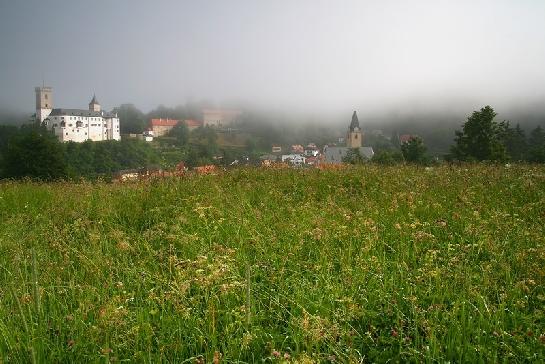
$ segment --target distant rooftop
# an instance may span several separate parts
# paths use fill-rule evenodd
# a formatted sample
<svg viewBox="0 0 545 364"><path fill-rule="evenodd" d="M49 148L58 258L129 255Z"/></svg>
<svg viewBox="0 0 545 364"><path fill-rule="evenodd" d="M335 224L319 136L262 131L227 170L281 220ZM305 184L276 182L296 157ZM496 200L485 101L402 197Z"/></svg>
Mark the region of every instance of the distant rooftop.
<svg viewBox="0 0 545 364"><path fill-rule="evenodd" d="M57 108L53 109L49 116L72 116L95 117L115 117L115 113L102 112L92 111L84 109L69 109Z"/></svg>
<svg viewBox="0 0 545 364"><path fill-rule="evenodd" d="M150 121L151 126L175 126L181 121L174 119L169 119L155 118Z"/></svg>

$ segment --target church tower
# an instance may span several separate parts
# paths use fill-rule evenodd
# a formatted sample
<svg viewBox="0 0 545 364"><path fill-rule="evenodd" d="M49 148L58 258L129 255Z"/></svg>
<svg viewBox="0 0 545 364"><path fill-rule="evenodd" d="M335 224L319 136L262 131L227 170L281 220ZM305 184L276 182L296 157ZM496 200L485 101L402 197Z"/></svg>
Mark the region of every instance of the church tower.
<svg viewBox="0 0 545 364"><path fill-rule="evenodd" d="M352 116L352 120L348 131L346 140L348 148L358 148L362 147L363 134L360 128L359 121L355 110Z"/></svg>
<svg viewBox="0 0 545 364"><path fill-rule="evenodd" d="M94 95L90 103L89 104L89 110L92 111L100 112L101 111L101 107L96 98L96 95Z"/></svg>
<svg viewBox="0 0 545 364"><path fill-rule="evenodd" d="M43 87L35 87L36 101L36 120L41 123L48 117L51 112L53 107L52 92L52 87L41 86Z"/></svg>

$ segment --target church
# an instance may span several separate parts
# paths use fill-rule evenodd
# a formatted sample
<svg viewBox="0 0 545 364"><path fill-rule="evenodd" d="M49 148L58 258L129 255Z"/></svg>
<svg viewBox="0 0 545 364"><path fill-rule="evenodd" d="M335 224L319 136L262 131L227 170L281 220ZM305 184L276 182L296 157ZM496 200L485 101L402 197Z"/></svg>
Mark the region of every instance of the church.
<svg viewBox="0 0 545 364"><path fill-rule="evenodd" d="M119 119L116 113L108 112L103 111L95 95L93 96L88 109L73 109L53 108L52 91L51 87L42 86L35 88L36 96L36 119L48 129L53 132L60 142L66 142L71 141L75 142L115 140L120 140L120 124Z"/></svg>
<svg viewBox="0 0 545 364"><path fill-rule="evenodd" d="M359 152L365 159L369 160L374 156L374 152L372 147L363 147L363 133L360 127L359 120L355 110L353 113L351 122L347 132L346 141L346 147L328 146L324 149L325 162L335 164L342 163L344 158L350 149L357 149Z"/></svg>

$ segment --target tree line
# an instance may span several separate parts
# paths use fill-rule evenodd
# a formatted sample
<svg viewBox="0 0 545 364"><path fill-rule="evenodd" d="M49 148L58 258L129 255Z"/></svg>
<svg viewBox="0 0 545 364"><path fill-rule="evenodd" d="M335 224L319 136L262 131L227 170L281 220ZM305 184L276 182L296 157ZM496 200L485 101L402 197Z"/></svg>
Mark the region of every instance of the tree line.
<svg viewBox="0 0 545 364"><path fill-rule="evenodd" d="M256 160L260 153L268 151L273 140L285 138L304 137L288 129L281 131L273 126L260 123L252 124L248 115L236 126L251 134L243 151L218 146L218 136L214 128L202 127L190 132L183 122L172 129L169 134L152 145L136 139L125 139L113 141L74 143L61 143L43 127L36 125L23 125L19 127L0 124L0 178L15 178L32 177L44 180L90 178L109 178L114 172L125 169L141 168L153 165L171 168L182 160L190 167L211 163L229 165L236 160ZM497 122L495 112L489 105L472 113L454 136L454 142L444 160L451 162L455 161L474 162L480 161L545 163L545 131L539 126L527 133L518 125L513 126L507 121ZM428 154L423 139L415 136L401 145L395 136L389 138L369 135L366 139L376 152L371 161L380 164L394 164L404 162L428 165L438 161ZM151 112L159 117L165 117L165 113L177 118L175 112L189 112L185 109L160 108ZM344 162L357 164L366 161L355 149L347 154ZM126 106L125 113L137 115L132 120L140 120L139 112L132 106ZM307 138L318 138L315 129ZM329 138L334 138L325 130L321 130ZM136 127L134 122L127 127ZM314 130L310 127L303 130Z"/></svg>
<svg viewBox="0 0 545 364"><path fill-rule="evenodd" d="M450 148L450 152L443 157L447 162L476 162L480 161L545 163L545 132L541 126L535 128L527 135L518 123L514 128L508 120L499 122L495 119L497 115L491 106L485 106L481 110L473 112L462 126L462 129L455 132L454 143ZM389 143L384 137L378 147L372 161L379 164L394 164L402 162L421 164L430 164L436 162L427 152L427 148L422 138L415 136L403 143ZM363 159L356 151L351 151L346 158L346 162L354 164L360 163ZM393 136L390 140L396 140Z"/></svg>
<svg viewBox="0 0 545 364"><path fill-rule="evenodd" d="M102 177L107 179L111 177L114 172L124 169L142 168L161 161L156 151L148 144L142 141L134 139L129 139L118 141L110 141L96 142L88 141L81 143L70 142L64 143L59 142L55 136L42 127L34 125L24 125L19 128L11 126L0 126L0 178L17 178L29 177L47 181L62 179L77 179L81 178L94 179Z"/></svg>

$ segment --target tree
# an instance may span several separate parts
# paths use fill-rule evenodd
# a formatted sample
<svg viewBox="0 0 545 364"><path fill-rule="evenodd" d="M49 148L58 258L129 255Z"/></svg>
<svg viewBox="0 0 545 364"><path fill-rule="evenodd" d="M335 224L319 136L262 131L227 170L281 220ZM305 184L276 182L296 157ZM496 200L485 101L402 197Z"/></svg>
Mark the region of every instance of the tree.
<svg viewBox="0 0 545 364"><path fill-rule="evenodd" d="M511 160L517 161L521 161L525 159L527 151L527 145L525 133L522 129L518 123L515 128L511 128L507 122L505 130L504 143L507 152Z"/></svg>
<svg viewBox="0 0 545 364"><path fill-rule="evenodd" d="M120 120L121 133L125 134L134 133L138 134L143 133L146 127L146 119L144 114L132 104L123 104L117 107L112 110L117 113Z"/></svg>
<svg viewBox="0 0 545 364"><path fill-rule="evenodd" d="M539 126L533 130L530 134L528 140L528 161L538 163L545 163L545 133L542 128Z"/></svg>
<svg viewBox="0 0 545 364"><path fill-rule="evenodd" d="M371 161L374 163L385 165L392 165L403 162L403 157L402 153L396 150L383 150L375 153L372 158Z"/></svg>
<svg viewBox="0 0 545 364"><path fill-rule="evenodd" d="M183 146L187 144L189 140L189 130L187 126L184 122L180 122L170 130L169 135L170 136L175 138L176 140L176 144L179 146Z"/></svg>
<svg viewBox="0 0 545 364"><path fill-rule="evenodd" d="M358 148L350 148L347 152L347 153L342 159L343 163L354 164L354 165L358 164L362 164L367 160L361 154Z"/></svg>
<svg viewBox="0 0 545 364"><path fill-rule="evenodd" d="M48 181L65 178L67 175L67 168L61 144L57 141L55 137L46 133L41 133L37 130L32 130L23 132L10 140L5 150L3 157L3 173L5 178L15 178L30 177Z"/></svg>
<svg viewBox="0 0 545 364"><path fill-rule="evenodd" d="M406 162L414 163L423 164L427 162L426 151L427 149L423 142L423 140L419 137L411 137L409 140L401 145L401 149L403 157Z"/></svg>
<svg viewBox="0 0 545 364"><path fill-rule="evenodd" d="M498 123L494 121L496 114L491 106L486 106L479 111L474 111L463 126L462 131L455 131L455 145L451 147L451 157L461 161L469 161L476 160L481 161L485 160L496 161L505 161L507 157L506 149L503 143L503 138L507 124L503 123Z"/></svg>

